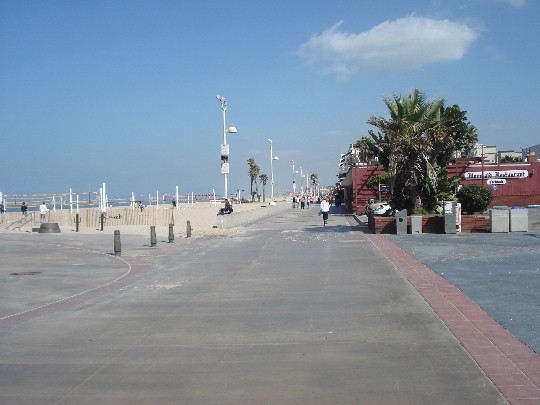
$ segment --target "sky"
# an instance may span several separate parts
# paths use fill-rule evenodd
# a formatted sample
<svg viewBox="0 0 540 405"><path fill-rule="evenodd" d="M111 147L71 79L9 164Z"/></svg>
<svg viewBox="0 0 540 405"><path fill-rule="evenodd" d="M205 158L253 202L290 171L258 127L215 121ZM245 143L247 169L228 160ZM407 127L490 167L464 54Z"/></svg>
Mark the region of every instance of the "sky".
<svg viewBox="0 0 540 405"><path fill-rule="evenodd" d="M239 132L226 135L230 150L228 193L250 189L247 160L253 157L263 173L271 178L269 138L272 143L275 194L292 191L293 160L299 188L301 175L316 173L321 186L336 184L340 154L370 130L367 120L372 116L388 116L383 100L395 93L405 96L417 88L430 100L443 98L448 106L457 104L477 128L480 143L503 150L517 150L539 144L540 0L383 0L377 1L333 0L216 1L212 0L96 0L90 1L38 0L0 0L0 193L27 194L97 191L106 182L108 195L174 193L177 185L181 193L224 195L224 180L220 170L223 127L221 104L215 96L222 95L227 99L226 126L235 126ZM266 195L270 195L270 180L266 186Z"/></svg>

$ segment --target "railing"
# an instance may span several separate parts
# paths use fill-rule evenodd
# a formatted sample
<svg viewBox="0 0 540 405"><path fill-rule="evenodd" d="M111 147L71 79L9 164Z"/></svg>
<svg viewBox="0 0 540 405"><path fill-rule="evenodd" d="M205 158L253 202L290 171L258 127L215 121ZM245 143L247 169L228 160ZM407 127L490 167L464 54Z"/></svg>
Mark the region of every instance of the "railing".
<svg viewBox="0 0 540 405"><path fill-rule="evenodd" d="M25 225L29 223L29 221L31 225L34 219L34 214L32 211L32 213L24 215L18 220L10 223L6 226L6 230L10 230L8 229L14 230L18 229L20 232L20 228Z"/></svg>

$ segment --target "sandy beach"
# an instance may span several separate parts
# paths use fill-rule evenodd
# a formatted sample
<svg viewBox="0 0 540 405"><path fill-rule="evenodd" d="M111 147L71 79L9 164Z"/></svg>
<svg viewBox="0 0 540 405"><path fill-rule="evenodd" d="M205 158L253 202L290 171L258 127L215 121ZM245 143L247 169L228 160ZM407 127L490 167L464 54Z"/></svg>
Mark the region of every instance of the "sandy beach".
<svg viewBox="0 0 540 405"><path fill-rule="evenodd" d="M156 236L161 239L169 237L169 224L172 223L175 238L187 236L187 222L189 221L191 228L191 237L216 236L226 236L243 232L243 228L241 226L230 229L222 229L218 227L217 214L223 204L205 203L182 204L177 207L171 205L149 206L145 207L143 212L129 207L112 207L107 210L105 223L102 232L99 220L100 212L98 208L83 208L78 211L81 218L78 233L83 234L112 234L115 230L119 230L121 234L132 234L141 235L150 234L150 226L155 226ZM0 225L0 232L35 232L42 222L58 223L62 233L77 233L76 225L74 221L75 213L65 209L61 211L49 211L46 218L41 221L39 212L34 212L34 219L18 228L16 221L20 220L21 213L9 213ZM234 215L253 210L259 210L263 213L268 211L269 202L254 202L252 203L234 204ZM278 205L290 204L283 201L278 201Z"/></svg>

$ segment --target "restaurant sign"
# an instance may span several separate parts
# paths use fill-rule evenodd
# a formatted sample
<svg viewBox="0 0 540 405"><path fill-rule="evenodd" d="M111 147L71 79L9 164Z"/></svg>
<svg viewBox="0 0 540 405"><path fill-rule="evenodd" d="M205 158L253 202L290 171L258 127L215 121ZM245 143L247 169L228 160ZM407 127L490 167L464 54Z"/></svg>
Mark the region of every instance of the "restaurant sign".
<svg viewBox="0 0 540 405"><path fill-rule="evenodd" d="M484 171L483 174L484 174L483 179L523 179L528 177L528 170L502 170L498 171ZM464 180L482 180L482 172L464 172Z"/></svg>

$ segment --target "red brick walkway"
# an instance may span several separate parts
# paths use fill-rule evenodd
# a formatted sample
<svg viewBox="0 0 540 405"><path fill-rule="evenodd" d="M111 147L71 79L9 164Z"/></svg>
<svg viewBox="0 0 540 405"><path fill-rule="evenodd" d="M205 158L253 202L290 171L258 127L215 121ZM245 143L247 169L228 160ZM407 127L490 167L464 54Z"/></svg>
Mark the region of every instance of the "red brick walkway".
<svg viewBox="0 0 540 405"><path fill-rule="evenodd" d="M531 404L540 404L540 356L521 342L499 324L454 286L428 268L419 261L388 240L384 236L365 234L366 238L372 242L411 283L459 341L503 395L512 405Z"/></svg>

